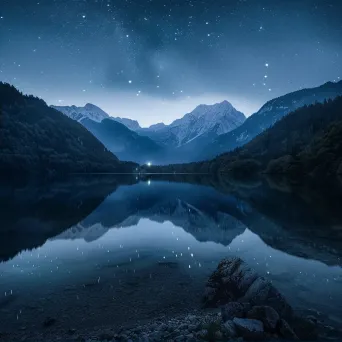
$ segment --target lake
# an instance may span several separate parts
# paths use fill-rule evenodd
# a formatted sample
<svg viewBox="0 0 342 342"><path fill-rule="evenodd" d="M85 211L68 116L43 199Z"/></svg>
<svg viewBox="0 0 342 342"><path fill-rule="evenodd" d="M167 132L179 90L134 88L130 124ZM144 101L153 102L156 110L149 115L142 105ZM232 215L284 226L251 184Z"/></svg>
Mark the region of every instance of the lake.
<svg viewBox="0 0 342 342"><path fill-rule="evenodd" d="M54 339L75 331L80 335L95 336L104 327L130 326L143 323L159 317L167 317L199 309L206 281L222 258L238 255L262 276L269 279L295 309L321 317L332 326L342 326L342 278L342 216L340 212L340 193L333 195L325 188L325 193L314 188L305 189L262 180L246 184L198 177L168 180L156 177L139 179L135 176L107 177L88 177L50 184L39 185L2 186L0 190L0 259L0 333L4 340L35 340Z"/></svg>

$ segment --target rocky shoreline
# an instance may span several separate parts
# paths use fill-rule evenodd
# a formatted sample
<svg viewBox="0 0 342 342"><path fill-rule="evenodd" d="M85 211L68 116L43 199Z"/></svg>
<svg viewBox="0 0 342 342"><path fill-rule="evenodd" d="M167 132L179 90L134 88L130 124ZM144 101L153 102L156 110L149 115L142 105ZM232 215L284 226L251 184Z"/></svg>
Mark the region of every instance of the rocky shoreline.
<svg viewBox="0 0 342 342"><path fill-rule="evenodd" d="M302 316L295 312L286 300L270 282L260 276L239 258L230 258L220 262L216 271L212 274L207 283L203 300L204 309L193 313L173 318L167 321L158 320L146 325L127 330L120 331L113 335L103 335L101 340L106 340L132 342L136 341L147 342L155 342L164 341L173 342L228 341L275 341L279 340L288 341L300 340L304 341L339 340L341 336L341 331L325 325L313 316Z"/></svg>
<svg viewBox="0 0 342 342"><path fill-rule="evenodd" d="M90 342L108 341L123 342L186 342L253 341L342 341L342 331L328 325L317 315L305 315L294 310L278 290L267 280L261 277L242 260L238 258L230 258L221 261L216 269L207 282L202 300L203 308L172 317L164 317L129 328L125 327L117 330L111 328L88 332L84 331L79 334L75 329L71 329L63 336L57 336L52 340ZM48 318L42 323L46 329L55 324L54 319Z"/></svg>

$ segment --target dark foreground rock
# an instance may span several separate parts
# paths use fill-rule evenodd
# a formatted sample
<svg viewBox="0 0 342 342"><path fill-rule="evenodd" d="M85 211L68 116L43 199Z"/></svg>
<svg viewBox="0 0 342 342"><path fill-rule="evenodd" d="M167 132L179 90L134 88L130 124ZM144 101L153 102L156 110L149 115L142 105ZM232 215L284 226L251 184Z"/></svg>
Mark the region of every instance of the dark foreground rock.
<svg viewBox="0 0 342 342"><path fill-rule="evenodd" d="M221 307L221 313L223 321L231 320L236 317L241 318L245 317L247 312L251 307L248 303L230 302L229 303Z"/></svg>
<svg viewBox="0 0 342 342"><path fill-rule="evenodd" d="M264 339L265 335L264 326L262 322L258 320L253 319L235 318L234 317L233 322L239 335L248 340L260 340Z"/></svg>
<svg viewBox="0 0 342 342"><path fill-rule="evenodd" d="M267 330L271 332L275 332L280 318L279 314L271 307L267 306L254 306L247 314L247 318L254 319L258 319L263 322L263 324Z"/></svg>
<svg viewBox="0 0 342 342"><path fill-rule="evenodd" d="M231 258L220 261L217 269L208 280L203 301L205 307L217 307L232 302L237 302L248 303L252 306L262 305L266 305L271 307L283 317L292 317L292 309L285 299L273 285L268 281L261 277L240 258Z"/></svg>

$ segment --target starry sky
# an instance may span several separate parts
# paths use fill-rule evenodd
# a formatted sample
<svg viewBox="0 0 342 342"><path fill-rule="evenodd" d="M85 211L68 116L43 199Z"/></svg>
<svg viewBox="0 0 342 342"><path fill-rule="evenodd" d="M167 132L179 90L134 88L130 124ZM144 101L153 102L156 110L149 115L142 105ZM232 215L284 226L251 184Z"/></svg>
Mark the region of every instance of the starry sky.
<svg viewBox="0 0 342 342"><path fill-rule="evenodd" d="M63 0L0 0L0 80L13 84L23 91L43 98L48 104L61 105L84 105L89 102L97 105L112 115L136 119L144 126L162 121L168 123L203 103L210 104L227 99L238 109L248 115L256 111L265 101L300 88L317 86L327 81L337 81L342 78L342 0Z"/></svg>

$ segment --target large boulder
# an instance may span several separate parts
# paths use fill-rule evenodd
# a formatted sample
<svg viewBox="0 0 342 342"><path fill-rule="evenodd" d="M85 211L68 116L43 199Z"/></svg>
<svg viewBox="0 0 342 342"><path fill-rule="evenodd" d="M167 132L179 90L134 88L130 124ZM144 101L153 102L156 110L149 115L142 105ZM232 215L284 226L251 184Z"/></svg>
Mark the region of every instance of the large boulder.
<svg viewBox="0 0 342 342"><path fill-rule="evenodd" d="M233 301L237 301L242 303L247 302L254 306L258 305L271 307L278 312L281 317L287 318L292 316L292 309L285 299L273 285L267 280L260 276L241 259L233 257L221 261L216 269L209 279L207 283L203 300L205 307L217 307Z"/></svg>
<svg viewBox="0 0 342 342"><path fill-rule="evenodd" d="M247 314L247 318L259 320L263 322L265 330L271 332L276 332L278 323L280 319L279 315L272 307L268 306L254 306Z"/></svg>
<svg viewBox="0 0 342 342"><path fill-rule="evenodd" d="M221 307L221 315L222 319L224 322L230 320L231 320L236 317L238 318L242 318L246 317L246 314L251 307L248 303L232 302L230 302L225 305Z"/></svg>
<svg viewBox="0 0 342 342"><path fill-rule="evenodd" d="M234 323L232 320L228 320L221 325L221 329L225 337L230 338L234 338L238 336L238 335L235 324Z"/></svg>
<svg viewBox="0 0 342 342"><path fill-rule="evenodd" d="M237 331L240 337L241 336L247 340L260 340L265 338L264 327L262 322L258 320L250 319L238 318L234 318L233 322L234 322Z"/></svg>

